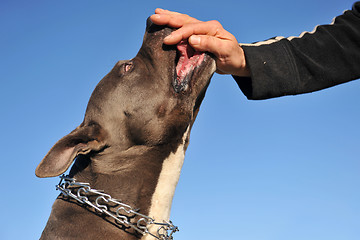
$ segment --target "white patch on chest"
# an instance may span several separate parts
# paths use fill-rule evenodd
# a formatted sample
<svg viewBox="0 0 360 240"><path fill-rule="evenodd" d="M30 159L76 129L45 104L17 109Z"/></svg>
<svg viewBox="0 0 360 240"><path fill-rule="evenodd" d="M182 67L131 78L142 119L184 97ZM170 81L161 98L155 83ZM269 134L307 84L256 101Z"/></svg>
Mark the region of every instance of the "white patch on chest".
<svg viewBox="0 0 360 240"><path fill-rule="evenodd" d="M156 188L152 198L151 204L148 216L152 217L154 219L158 222L168 221L170 216L170 212L173 198L175 191L180 175L184 160L185 154L185 142L187 137L189 133L190 127L188 127L183 136L182 142L174 153L170 153L170 155L164 160ZM159 226L154 225L149 226L149 231L155 234ZM144 240L152 240L155 238L148 234L141 239Z"/></svg>

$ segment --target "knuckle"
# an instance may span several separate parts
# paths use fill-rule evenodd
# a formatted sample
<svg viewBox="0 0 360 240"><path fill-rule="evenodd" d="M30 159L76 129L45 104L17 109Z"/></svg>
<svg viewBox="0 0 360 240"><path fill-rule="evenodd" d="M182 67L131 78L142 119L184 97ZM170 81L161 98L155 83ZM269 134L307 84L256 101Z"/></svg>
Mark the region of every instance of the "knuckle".
<svg viewBox="0 0 360 240"><path fill-rule="evenodd" d="M208 22L214 26L218 27L219 28L223 27L222 26L220 22L216 20L212 20Z"/></svg>
<svg viewBox="0 0 360 240"><path fill-rule="evenodd" d="M212 33L212 35L217 36L217 35L221 35L222 31L223 33L223 28L221 24L216 20L212 20L208 22Z"/></svg>

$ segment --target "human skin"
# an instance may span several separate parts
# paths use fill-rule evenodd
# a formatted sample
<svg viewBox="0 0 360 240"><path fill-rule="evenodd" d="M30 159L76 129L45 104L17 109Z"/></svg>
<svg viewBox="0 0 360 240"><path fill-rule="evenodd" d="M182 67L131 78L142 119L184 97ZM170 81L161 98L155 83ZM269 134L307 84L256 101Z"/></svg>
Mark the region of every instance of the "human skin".
<svg viewBox="0 0 360 240"><path fill-rule="evenodd" d="M206 51L214 54L216 60L217 70L216 72L220 74L231 74L235 76L246 77L250 77L250 72L246 62L244 52L237 40L230 32L226 31L218 21L214 20L204 22L185 14L180 13L157 8L154 15L153 14L150 18L152 22L158 25L166 25L177 29L164 39L164 44L171 45L177 44L182 40L188 39L189 44L196 50L205 52Z"/></svg>

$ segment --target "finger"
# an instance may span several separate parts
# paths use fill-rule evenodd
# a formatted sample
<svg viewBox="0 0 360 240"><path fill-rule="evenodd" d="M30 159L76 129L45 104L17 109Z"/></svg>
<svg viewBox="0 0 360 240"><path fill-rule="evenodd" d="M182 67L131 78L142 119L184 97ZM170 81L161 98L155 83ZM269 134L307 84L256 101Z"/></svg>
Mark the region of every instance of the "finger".
<svg viewBox="0 0 360 240"><path fill-rule="evenodd" d="M154 14L150 16L150 19L154 24L159 25L167 25L169 21L169 17L167 15L159 14Z"/></svg>
<svg viewBox="0 0 360 240"><path fill-rule="evenodd" d="M200 22L200 21L192 17L188 16L188 15L161 9L155 9L155 14L150 17L150 18L155 24L160 25L167 25L171 27L178 28L182 27L184 25L189 23Z"/></svg>
<svg viewBox="0 0 360 240"><path fill-rule="evenodd" d="M156 8L155 11L156 14L165 13L167 10L159 8Z"/></svg>
<svg viewBox="0 0 360 240"><path fill-rule="evenodd" d="M155 8L155 13L164 14L182 14L174 11L172 11L168 10L159 8L157 8L156 10Z"/></svg>
<svg viewBox="0 0 360 240"><path fill-rule="evenodd" d="M181 13L173 11L171 11L163 9L157 8L155 11L156 15L157 14L169 15L170 17L175 19L184 21L184 23L195 22L200 20L197 20L197 19L190 16L186 14Z"/></svg>
<svg viewBox="0 0 360 240"><path fill-rule="evenodd" d="M198 22L186 24L180 28L173 32L167 37L164 39L164 43L169 45L178 43L179 42L184 39L188 39L190 36L195 35L207 35L217 37L221 39L227 39L233 35L230 34L222 28L221 24L216 21L202 22L200 21Z"/></svg>
<svg viewBox="0 0 360 240"><path fill-rule="evenodd" d="M178 28L179 28L186 24L191 22L191 21L195 22L196 19L190 19L183 16L179 16L164 14L155 14L151 16L150 17L151 21L156 24L159 25L168 25L169 27Z"/></svg>

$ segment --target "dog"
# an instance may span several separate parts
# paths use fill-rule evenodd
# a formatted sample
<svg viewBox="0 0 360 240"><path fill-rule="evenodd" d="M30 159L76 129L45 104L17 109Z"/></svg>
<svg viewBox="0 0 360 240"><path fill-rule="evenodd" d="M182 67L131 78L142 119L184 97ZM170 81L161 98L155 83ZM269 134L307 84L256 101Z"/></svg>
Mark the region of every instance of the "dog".
<svg viewBox="0 0 360 240"><path fill-rule="evenodd" d="M142 46L134 59L117 62L111 71L98 83L89 100L83 122L78 127L55 144L40 163L35 172L38 177L52 177L62 175L72 164L66 184L69 189L64 190L55 201L48 221L40 239L124 239L128 240L139 239L172 239L165 233L160 232L173 225L169 221L171 203L184 158L184 154L189 143L189 135L205 93L216 67L213 57L207 53L195 52L185 40L175 46L168 46L163 44L164 37L170 34L173 29L163 26L157 26L148 19ZM88 184L89 188L81 188L70 197L67 193L75 187L72 183L74 181ZM100 210L112 211L117 218L111 217ZM82 203L85 193L90 204ZM123 207L114 207L120 200ZM102 190L101 191L90 192L90 188ZM132 211L126 210L124 206L131 206ZM154 226L154 220L160 223Z"/></svg>

